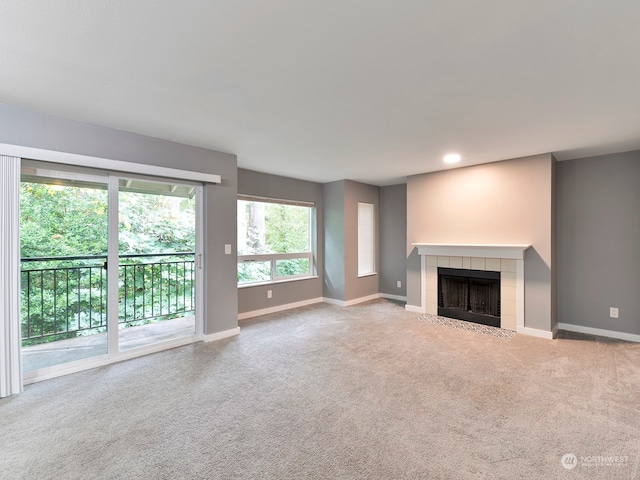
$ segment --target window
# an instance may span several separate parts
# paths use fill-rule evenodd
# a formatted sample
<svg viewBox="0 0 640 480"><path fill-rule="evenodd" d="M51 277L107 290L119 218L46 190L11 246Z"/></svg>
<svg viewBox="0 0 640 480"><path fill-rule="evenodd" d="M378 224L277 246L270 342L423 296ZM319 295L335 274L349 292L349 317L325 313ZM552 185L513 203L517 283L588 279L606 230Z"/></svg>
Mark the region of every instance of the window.
<svg viewBox="0 0 640 480"><path fill-rule="evenodd" d="M313 244L312 233L315 229L315 208L313 203L298 202L252 197L240 196L238 202L238 285L283 280L311 276L313 272Z"/></svg>
<svg viewBox="0 0 640 480"><path fill-rule="evenodd" d="M363 276L375 274L375 219L374 214L375 212L373 204L358 202L358 276Z"/></svg>

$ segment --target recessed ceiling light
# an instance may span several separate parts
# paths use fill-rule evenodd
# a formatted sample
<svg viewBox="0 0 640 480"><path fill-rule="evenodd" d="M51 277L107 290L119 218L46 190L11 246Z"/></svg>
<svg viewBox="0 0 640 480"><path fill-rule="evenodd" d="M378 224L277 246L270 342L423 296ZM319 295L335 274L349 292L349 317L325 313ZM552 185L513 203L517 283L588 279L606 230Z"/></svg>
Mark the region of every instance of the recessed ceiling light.
<svg viewBox="0 0 640 480"><path fill-rule="evenodd" d="M459 154L448 154L444 156L444 162L449 164L456 163L460 161L461 157Z"/></svg>

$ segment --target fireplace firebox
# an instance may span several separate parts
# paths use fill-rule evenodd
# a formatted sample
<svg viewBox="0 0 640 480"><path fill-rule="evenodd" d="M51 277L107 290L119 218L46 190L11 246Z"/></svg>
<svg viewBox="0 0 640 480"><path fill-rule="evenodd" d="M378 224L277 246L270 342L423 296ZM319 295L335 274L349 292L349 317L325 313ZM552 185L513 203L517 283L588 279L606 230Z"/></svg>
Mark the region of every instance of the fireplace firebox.
<svg viewBox="0 0 640 480"><path fill-rule="evenodd" d="M438 315L496 327L500 327L500 272L460 269L438 267Z"/></svg>

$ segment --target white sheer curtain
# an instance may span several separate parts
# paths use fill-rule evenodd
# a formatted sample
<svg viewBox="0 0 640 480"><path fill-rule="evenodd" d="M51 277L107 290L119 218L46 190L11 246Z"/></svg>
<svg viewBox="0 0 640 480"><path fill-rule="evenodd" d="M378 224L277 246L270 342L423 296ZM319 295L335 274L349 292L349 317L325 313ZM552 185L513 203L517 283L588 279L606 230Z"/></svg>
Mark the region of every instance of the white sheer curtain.
<svg viewBox="0 0 640 480"><path fill-rule="evenodd" d="M19 271L20 267L19 248L19 195L21 162L20 158L0 155L0 397L5 397L22 391L22 376L20 358L20 278Z"/></svg>

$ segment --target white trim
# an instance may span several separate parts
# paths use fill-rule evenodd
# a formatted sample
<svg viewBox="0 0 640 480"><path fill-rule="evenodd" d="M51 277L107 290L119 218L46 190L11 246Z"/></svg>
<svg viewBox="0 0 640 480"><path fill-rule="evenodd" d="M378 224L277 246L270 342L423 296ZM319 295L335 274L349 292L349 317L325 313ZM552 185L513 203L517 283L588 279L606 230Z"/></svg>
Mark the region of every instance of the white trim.
<svg viewBox="0 0 640 480"><path fill-rule="evenodd" d="M426 314L426 309L427 308L418 306L410 305L406 304L408 305L405 305L405 310L409 312L415 313Z"/></svg>
<svg viewBox="0 0 640 480"><path fill-rule="evenodd" d="M323 297L322 299L323 303L325 303L342 307L346 307L346 302L345 302L341 300L334 299L327 297Z"/></svg>
<svg viewBox="0 0 640 480"><path fill-rule="evenodd" d="M238 335L240 334L240 330L239 326L234 328L223 331L210 334L204 334L201 336L201 340L206 343L223 339Z"/></svg>
<svg viewBox="0 0 640 480"><path fill-rule="evenodd" d="M545 339L553 339L554 333L550 331L546 331L532 328L528 327L524 327L518 326L517 329L517 333L526 335L533 336Z"/></svg>
<svg viewBox="0 0 640 480"><path fill-rule="evenodd" d="M25 385L66 375L79 372L128 360L186 345L191 344L198 340L196 336L192 335L184 338L159 343L127 351L121 352L113 356L106 354L48 367L33 371L24 373L24 381Z"/></svg>
<svg viewBox="0 0 640 480"><path fill-rule="evenodd" d="M204 331L205 293L205 284L206 262L205 256L204 219L204 187L201 185L196 187L195 192L196 207L195 214L196 218L195 227L195 245L196 247L194 261L194 265L196 266L195 275L196 286L195 291L196 309L195 313L196 335L202 337Z"/></svg>
<svg viewBox="0 0 640 480"><path fill-rule="evenodd" d="M319 298L315 298L292 303L279 305L262 309L245 312L238 314L238 320L244 320L246 319L278 312L313 304L321 303L323 300L320 296Z"/></svg>
<svg viewBox="0 0 640 480"><path fill-rule="evenodd" d="M199 182L221 184L221 176L213 174L171 168L96 157L27 147L7 144L0 144L0 154L9 155L36 160L40 160L57 163L111 170L110 171L142 174L174 179L189 180Z"/></svg>
<svg viewBox="0 0 640 480"><path fill-rule="evenodd" d="M371 295L350 300L346 301L339 300L326 297L323 297L323 302L343 307L347 307L355 305L361 303L381 298L380 294L376 293Z"/></svg>
<svg viewBox="0 0 640 480"><path fill-rule="evenodd" d="M524 252L532 245L522 244L445 244L423 243L412 243L413 247L417 247L419 255L448 256L475 257L494 258L517 259L524 259Z"/></svg>
<svg viewBox="0 0 640 480"><path fill-rule="evenodd" d="M378 275L379 274L375 271L372 272L360 274L357 275L357 278L361 278Z"/></svg>
<svg viewBox="0 0 640 480"><path fill-rule="evenodd" d="M114 358L118 357L119 345L119 266L120 259L119 254L119 177L113 175L109 175L108 180L108 225L107 240L108 244L107 273L107 337L108 351L110 358Z"/></svg>
<svg viewBox="0 0 640 480"><path fill-rule="evenodd" d="M350 306L381 298L380 297L380 293L376 293L368 296L356 298L356 299L349 300L345 302L345 306Z"/></svg>
<svg viewBox="0 0 640 480"><path fill-rule="evenodd" d="M517 309L516 312L517 328L525 328L525 290L524 267L524 259L516 259L516 305Z"/></svg>
<svg viewBox="0 0 640 480"><path fill-rule="evenodd" d="M640 335L623 332L612 331L610 330L571 324L559 323L558 325L558 329L568 331L612 338L640 343Z"/></svg>
<svg viewBox="0 0 640 480"><path fill-rule="evenodd" d="M382 298L406 302L408 297L404 296L391 294L381 293L379 294L380 298Z"/></svg>
<svg viewBox="0 0 640 480"><path fill-rule="evenodd" d="M421 313L426 313L427 309L427 268L426 255L421 255L421 270L420 283L421 301L420 305Z"/></svg>

